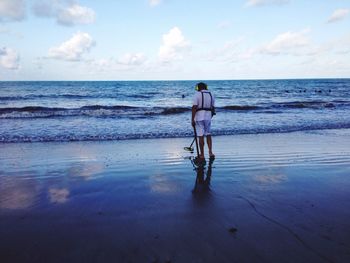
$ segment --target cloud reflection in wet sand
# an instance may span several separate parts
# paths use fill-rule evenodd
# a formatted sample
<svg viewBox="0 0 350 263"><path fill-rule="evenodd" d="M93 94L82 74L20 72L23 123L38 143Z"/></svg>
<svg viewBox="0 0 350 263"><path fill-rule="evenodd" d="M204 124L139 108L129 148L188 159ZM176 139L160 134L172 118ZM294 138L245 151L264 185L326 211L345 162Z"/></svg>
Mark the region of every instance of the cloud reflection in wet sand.
<svg viewBox="0 0 350 263"><path fill-rule="evenodd" d="M272 184L276 184L281 183L288 180L287 175L280 173L275 173L277 174L270 173L272 174L266 174L256 175L253 179L259 183Z"/></svg>
<svg viewBox="0 0 350 263"><path fill-rule="evenodd" d="M48 192L49 192L49 196L51 204L52 203L57 203L61 204L66 202L68 201L69 193L70 193L68 189L64 188L63 189L55 188L50 188Z"/></svg>
<svg viewBox="0 0 350 263"><path fill-rule="evenodd" d="M178 191L179 191L179 187L178 182L175 181L170 179L167 175L157 174L156 175L150 176L149 180L150 182L150 189L152 192L163 193L174 193Z"/></svg>
<svg viewBox="0 0 350 263"><path fill-rule="evenodd" d="M86 179L91 179L96 177L96 175L104 170L104 165L103 163L95 162L81 162L77 163L73 163L67 170L67 175L72 176L82 177Z"/></svg>
<svg viewBox="0 0 350 263"><path fill-rule="evenodd" d="M0 208L7 209L23 209L28 208L34 205L38 198L40 191L39 187L33 181L29 180L19 180L20 176L14 176L10 177L0 177Z"/></svg>

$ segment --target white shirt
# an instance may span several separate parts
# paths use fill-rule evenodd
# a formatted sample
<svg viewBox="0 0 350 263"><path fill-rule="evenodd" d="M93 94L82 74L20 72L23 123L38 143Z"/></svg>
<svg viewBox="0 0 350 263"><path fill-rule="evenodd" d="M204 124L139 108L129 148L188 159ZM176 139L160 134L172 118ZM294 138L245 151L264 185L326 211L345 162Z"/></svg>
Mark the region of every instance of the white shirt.
<svg viewBox="0 0 350 263"><path fill-rule="evenodd" d="M208 90L202 90L197 92L196 91L193 101L193 105L196 105L197 107L198 108L202 108L202 92L203 94L204 101L203 104L203 108L210 108L215 106L215 100L213 94L210 95ZM195 121L207 120L211 120L212 116L212 115L211 111L199 110L201 111L197 111L195 117ZM211 98L212 96L212 100L211 102Z"/></svg>

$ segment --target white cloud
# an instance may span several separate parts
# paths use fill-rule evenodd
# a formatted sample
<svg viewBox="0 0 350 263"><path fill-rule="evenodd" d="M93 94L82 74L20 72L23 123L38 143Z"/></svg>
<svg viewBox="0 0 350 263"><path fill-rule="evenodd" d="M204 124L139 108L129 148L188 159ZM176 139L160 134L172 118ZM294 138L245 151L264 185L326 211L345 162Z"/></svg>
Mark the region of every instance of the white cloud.
<svg viewBox="0 0 350 263"><path fill-rule="evenodd" d="M185 39L181 31L178 27L173 27L168 33L163 35L163 43L160 48L158 53L159 59L163 62L170 62L174 60L179 60L183 59L183 57L184 53L188 51L191 47L189 42Z"/></svg>
<svg viewBox="0 0 350 263"><path fill-rule="evenodd" d="M146 56L142 53L127 53L123 55L118 61L120 64L132 66L142 65L146 60Z"/></svg>
<svg viewBox="0 0 350 263"><path fill-rule="evenodd" d="M241 63L241 62L255 59L257 55L283 55L306 56L316 56L327 51L326 47L314 45L309 38L310 29L306 29L296 32L292 32L290 31L282 33L276 36L267 43L258 45L254 47L250 47L243 43L246 39L244 36L240 37L227 42L221 47L213 50L201 57L207 60L212 61L235 63Z"/></svg>
<svg viewBox="0 0 350 263"><path fill-rule="evenodd" d="M338 9L334 11L330 17L327 22L330 23L342 20L343 19L349 14L350 10L348 9Z"/></svg>
<svg viewBox="0 0 350 263"><path fill-rule="evenodd" d="M94 59L86 61L86 64L89 68L91 72L93 72L100 71L98 72L107 71L112 71L115 66L115 61L112 59L107 59L101 58L103 59Z"/></svg>
<svg viewBox="0 0 350 263"><path fill-rule="evenodd" d="M149 0L149 4L152 6L157 6L158 5L163 1L161 0Z"/></svg>
<svg viewBox="0 0 350 263"><path fill-rule="evenodd" d="M322 47L324 51L330 51L336 53L334 54L343 55L350 54L350 34L348 33L338 38L333 39L329 40L325 43L324 43Z"/></svg>
<svg viewBox="0 0 350 263"><path fill-rule="evenodd" d="M245 37L240 37L226 42L223 47L215 49L209 52L208 54L204 56L207 60L212 61L218 60L225 61L229 61L231 62L240 58L241 51L240 50L240 45L243 41Z"/></svg>
<svg viewBox="0 0 350 263"><path fill-rule="evenodd" d="M19 68L19 64L20 58L18 53L14 50L10 48L4 47L2 48L0 48L0 65L5 68L8 69L15 70Z"/></svg>
<svg viewBox="0 0 350 263"><path fill-rule="evenodd" d="M289 31L276 36L273 40L261 47L258 51L261 53L272 54L272 55L285 54L297 54L300 49L309 45L310 41L307 35L308 34L310 30L306 29L299 32L291 32Z"/></svg>
<svg viewBox="0 0 350 263"><path fill-rule="evenodd" d="M81 24L92 24L95 20L95 13L93 9L86 7L80 5L74 2L70 1L65 1L50 0L46 1L37 1L33 7L34 14L40 17L54 17L59 25L70 26Z"/></svg>
<svg viewBox="0 0 350 263"><path fill-rule="evenodd" d="M50 48L49 51L48 57L58 59L72 61L77 61L81 60L83 55L88 52L91 48L91 47L95 45L95 42L89 34L87 33L78 32L70 39L62 43L62 44L57 47Z"/></svg>
<svg viewBox="0 0 350 263"><path fill-rule="evenodd" d="M290 2L290 0L247 0L245 6L249 7L256 6L273 5L279 5L286 4Z"/></svg>
<svg viewBox="0 0 350 263"><path fill-rule="evenodd" d="M122 56L119 58L108 58L94 59L88 60L87 59L86 64L91 72L110 72L127 71L131 69L142 68L148 63L147 57L142 53L140 52L136 52L138 53L127 53Z"/></svg>
<svg viewBox="0 0 350 263"><path fill-rule="evenodd" d="M0 21L19 21L24 19L25 17L25 9L26 9L24 0L0 0Z"/></svg>
<svg viewBox="0 0 350 263"><path fill-rule="evenodd" d="M57 20L58 23L64 25L69 25L67 26L78 24L89 24L94 22L95 20L95 12L90 8L84 7L77 4L74 4L62 10L58 13Z"/></svg>

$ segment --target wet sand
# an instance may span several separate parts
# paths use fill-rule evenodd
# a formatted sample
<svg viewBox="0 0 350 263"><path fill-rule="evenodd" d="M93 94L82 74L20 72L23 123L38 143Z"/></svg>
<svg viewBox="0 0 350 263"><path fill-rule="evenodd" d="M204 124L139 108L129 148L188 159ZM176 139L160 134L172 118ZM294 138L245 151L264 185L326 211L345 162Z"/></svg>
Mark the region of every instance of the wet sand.
<svg viewBox="0 0 350 263"><path fill-rule="evenodd" d="M0 144L0 262L229 262L345 262L350 262L350 130L326 130L322 131L278 134L223 136L214 138L214 146L217 157L215 161L197 169L191 164L191 154L184 151L183 147L191 143L192 138L95 142Z"/></svg>

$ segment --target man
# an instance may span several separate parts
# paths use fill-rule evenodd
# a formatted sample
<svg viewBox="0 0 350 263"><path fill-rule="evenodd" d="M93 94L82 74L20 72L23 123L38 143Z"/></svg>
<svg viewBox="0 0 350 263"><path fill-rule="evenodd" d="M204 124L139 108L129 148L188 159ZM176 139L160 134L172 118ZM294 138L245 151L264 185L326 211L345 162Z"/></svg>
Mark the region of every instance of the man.
<svg viewBox="0 0 350 263"><path fill-rule="evenodd" d="M197 91L195 95L193 100L192 113L192 126L196 129L199 140L200 155L199 158L204 159L204 136L206 136L209 153L209 158L216 158L212 151L212 141L210 129L211 129L211 119L214 114L215 116L215 103L214 96L209 92L206 83L201 82L196 85Z"/></svg>

